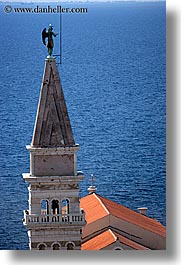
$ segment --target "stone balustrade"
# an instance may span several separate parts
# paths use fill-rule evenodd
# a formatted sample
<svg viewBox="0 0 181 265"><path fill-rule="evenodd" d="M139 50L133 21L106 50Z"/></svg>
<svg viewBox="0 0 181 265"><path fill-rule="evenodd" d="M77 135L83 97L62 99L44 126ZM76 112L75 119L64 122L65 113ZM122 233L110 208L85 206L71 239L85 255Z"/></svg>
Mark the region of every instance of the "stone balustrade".
<svg viewBox="0 0 181 265"><path fill-rule="evenodd" d="M68 224L81 222L81 223L85 222L85 214L84 212L79 214L42 214L39 215L35 214L28 214L28 210L24 211L24 220L23 218L24 225L32 224L33 223L38 223L57 223Z"/></svg>

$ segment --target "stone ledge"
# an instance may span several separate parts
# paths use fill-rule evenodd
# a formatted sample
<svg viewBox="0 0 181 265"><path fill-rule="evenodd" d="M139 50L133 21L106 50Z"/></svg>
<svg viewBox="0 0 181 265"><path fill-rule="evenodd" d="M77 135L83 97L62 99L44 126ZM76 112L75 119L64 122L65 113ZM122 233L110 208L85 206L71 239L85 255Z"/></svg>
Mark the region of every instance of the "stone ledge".
<svg viewBox="0 0 181 265"><path fill-rule="evenodd" d="M69 153L73 154L77 152L80 148L79 144L77 144L74 146L57 147L38 147L30 145L27 145L26 148L28 150L32 153L35 153L37 155L54 155L71 154Z"/></svg>
<svg viewBox="0 0 181 265"><path fill-rule="evenodd" d="M65 181L68 185L69 182L79 182L79 181L84 179L84 176L82 172L82 174L78 174L74 176L36 176L32 175L29 173L23 173L22 176L23 174L23 179L29 182L39 182L43 183L41 182L50 183L51 181L52 185L54 183L60 183Z"/></svg>
<svg viewBox="0 0 181 265"><path fill-rule="evenodd" d="M72 229L70 228L82 229L83 225L84 227L86 223L86 221L78 221L80 222L75 222L59 223L57 222L53 223L55 222L47 223L27 223L23 222L24 226L28 229L46 229L51 230L49 229L64 228Z"/></svg>

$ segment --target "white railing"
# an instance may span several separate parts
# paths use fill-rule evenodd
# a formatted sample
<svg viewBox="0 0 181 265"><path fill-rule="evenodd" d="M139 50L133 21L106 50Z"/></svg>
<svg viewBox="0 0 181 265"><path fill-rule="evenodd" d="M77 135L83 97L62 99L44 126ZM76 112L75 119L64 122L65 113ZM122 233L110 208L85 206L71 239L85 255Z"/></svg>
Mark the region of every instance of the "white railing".
<svg viewBox="0 0 181 265"><path fill-rule="evenodd" d="M76 214L40 214L41 215L33 214L28 214L28 211L24 211L24 220L23 220L25 225L33 223L64 223L62 224L70 223L85 222L85 215L84 213Z"/></svg>

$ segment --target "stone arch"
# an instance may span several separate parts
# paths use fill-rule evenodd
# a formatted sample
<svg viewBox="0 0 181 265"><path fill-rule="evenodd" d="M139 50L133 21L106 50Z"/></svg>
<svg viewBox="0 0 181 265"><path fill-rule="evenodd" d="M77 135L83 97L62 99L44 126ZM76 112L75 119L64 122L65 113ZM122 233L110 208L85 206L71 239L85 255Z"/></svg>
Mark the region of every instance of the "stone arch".
<svg viewBox="0 0 181 265"><path fill-rule="evenodd" d="M49 214L49 200L45 199L42 199L41 202L41 214Z"/></svg>
<svg viewBox="0 0 181 265"><path fill-rule="evenodd" d="M60 203L58 199L56 198L55 198L51 200L51 213L54 214L59 214L60 210Z"/></svg>
<svg viewBox="0 0 181 265"><path fill-rule="evenodd" d="M51 249L54 250L60 250L61 248L61 244L58 242L53 242L51 246Z"/></svg>
<svg viewBox="0 0 181 265"><path fill-rule="evenodd" d="M61 211L62 215L69 214L70 212L70 203L69 199L65 198L66 199L62 199L61 204Z"/></svg>
<svg viewBox="0 0 181 265"><path fill-rule="evenodd" d="M74 250L75 248L75 243L71 241L70 241L65 244L66 250Z"/></svg>
<svg viewBox="0 0 181 265"><path fill-rule="evenodd" d="M44 243L40 243L37 245L37 249L40 250L46 250L47 249L47 245Z"/></svg>
<svg viewBox="0 0 181 265"><path fill-rule="evenodd" d="M117 246L118 247L116 247L112 250L124 250L122 248Z"/></svg>

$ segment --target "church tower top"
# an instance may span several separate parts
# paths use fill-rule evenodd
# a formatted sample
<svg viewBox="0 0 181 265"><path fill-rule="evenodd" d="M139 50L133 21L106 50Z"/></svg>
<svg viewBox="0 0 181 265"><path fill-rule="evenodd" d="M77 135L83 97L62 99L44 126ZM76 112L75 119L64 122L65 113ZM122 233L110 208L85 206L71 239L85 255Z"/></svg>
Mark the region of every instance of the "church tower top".
<svg viewBox="0 0 181 265"><path fill-rule="evenodd" d="M28 231L30 250L36 250L49 249L56 250L65 250L72 249L79 250L81 247L81 241L82 229L86 223L84 211L80 208L79 195L79 182L84 179L83 172L77 171L77 152L80 146L75 144L67 109L65 101L58 71L56 65L55 59L49 56L45 61L45 65L37 113L31 145L26 147L30 152L30 173L24 173L22 178L29 183L29 209L24 211L24 224Z"/></svg>
<svg viewBox="0 0 181 265"><path fill-rule="evenodd" d="M38 107L32 140L31 147L68 147L75 146L75 143L68 113L61 84L59 75L56 64L56 60L52 57L45 59L45 65L40 95Z"/></svg>

